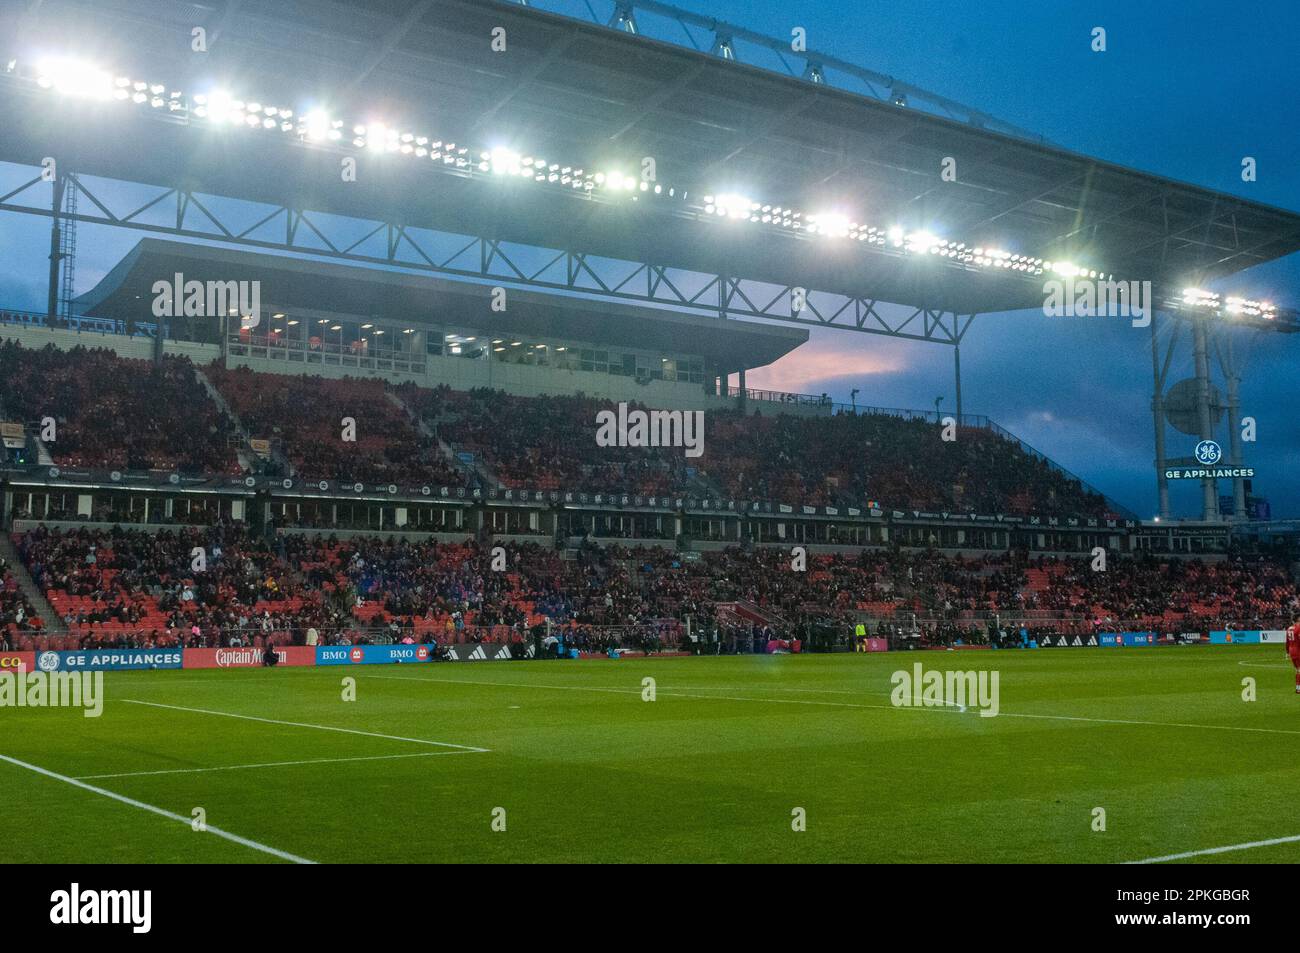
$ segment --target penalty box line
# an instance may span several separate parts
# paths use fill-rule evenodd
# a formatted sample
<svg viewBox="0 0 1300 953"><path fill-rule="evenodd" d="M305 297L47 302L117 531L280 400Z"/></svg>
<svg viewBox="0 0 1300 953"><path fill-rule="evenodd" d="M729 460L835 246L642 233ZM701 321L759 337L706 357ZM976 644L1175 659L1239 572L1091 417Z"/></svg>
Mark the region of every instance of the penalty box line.
<svg viewBox="0 0 1300 953"><path fill-rule="evenodd" d="M170 811L46 769L5 755L0 754L0 760L18 767L144 811L184 824L192 829L192 819ZM201 832L213 834L229 841L296 864L315 864L316 862L275 848L211 825L205 825Z"/></svg>
<svg viewBox="0 0 1300 953"><path fill-rule="evenodd" d="M342 733L402 742L427 745L475 753L488 753L492 750L481 747L399 736L348 728L295 722L241 714L130 699L121 699L126 703L156 708L203 714L284 726Z"/></svg>

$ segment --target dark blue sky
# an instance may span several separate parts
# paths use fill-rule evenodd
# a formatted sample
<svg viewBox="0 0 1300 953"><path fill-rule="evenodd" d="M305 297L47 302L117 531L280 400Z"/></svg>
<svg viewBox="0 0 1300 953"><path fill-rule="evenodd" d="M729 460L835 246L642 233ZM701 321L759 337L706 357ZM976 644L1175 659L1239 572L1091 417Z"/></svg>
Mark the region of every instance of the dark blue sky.
<svg viewBox="0 0 1300 953"><path fill-rule="evenodd" d="M1300 208L1300 1L1228 3L1223 0L958 3L947 0L868 3L845 0L709 0L707 13L777 37L797 26L806 28L809 45L976 107L1075 151L1292 210ZM1115 319L1056 319L1020 314L980 316L962 348L964 410L984 413L1144 516L1155 514L1149 333ZM846 399L851 388L860 388L859 404L929 408L941 393L944 409L953 409L952 358L949 348L817 330L809 347L751 381ZM1239 342L1251 354L1243 387L1243 412L1256 417L1261 433L1246 459L1262 472L1254 488L1272 501L1274 515L1300 515L1300 338L1257 335ZM1300 255L1223 282L1221 292L1246 290L1287 306L1300 307ZM1175 510L1199 515L1199 485L1173 492ZM1258 182L1241 182L1242 156L1258 159ZM1107 29L1107 52L1090 51L1092 27ZM1188 453L1194 440L1171 433L1170 452Z"/></svg>
<svg viewBox="0 0 1300 953"><path fill-rule="evenodd" d="M1300 1L1255 2L966 2L923 0L883 3L841 0L685 0L680 5L775 36L786 37L794 26L806 28L809 45L982 109L1078 152L1293 210L1300 208ZM1145 517L1155 512L1149 336L1119 319L1054 319L1022 314L980 316L962 348L964 410L986 414ZM951 349L818 329L806 348L750 378L751 385L831 395L846 402L856 386L859 404L927 408L942 394L946 411L953 408ZM1300 516L1300 339L1275 335L1239 343L1251 353L1243 390L1243 412L1257 417L1260 437L1246 458L1261 471L1255 489L1272 501L1274 515ZM44 309L48 222L33 217L0 217L0 306ZM1292 256L1218 286L1300 308L1300 256ZM82 227L77 289L84 292L141 237ZM1174 494L1175 509L1192 516L1199 510L1198 488L1188 487ZM1239 163L1247 154L1258 160L1258 182L1242 183ZM1093 26L1107 29L1108 52L1093 53L1089 46ZM580 2L537 0L538 7L579 11ZM1193 440L1174 436L1170 452L1187 453ZM14 180L15 169L0 167L0 186ZM602 14L611 4L592 1Z"/></svg>

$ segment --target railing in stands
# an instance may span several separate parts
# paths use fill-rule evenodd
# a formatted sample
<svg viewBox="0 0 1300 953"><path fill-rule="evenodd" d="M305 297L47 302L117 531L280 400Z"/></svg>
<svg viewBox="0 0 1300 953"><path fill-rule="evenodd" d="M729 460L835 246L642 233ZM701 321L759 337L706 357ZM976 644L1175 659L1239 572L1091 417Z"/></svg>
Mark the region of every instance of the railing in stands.
<svg viewBox="0 0 1300 953"><path fill-rule="evenodd" d="M730 385L727 389L727 397L739 397L743 394L747 400L770 402L791 405L824 407L829 409L833 407L832 399L827 395L816 396L812 395L750 388L741 389Z"/></svg>
<svg viewBox="0 0 1300 953"><path fill-rule="evenodd" d="M126 322L117 320L75 315L65 321L57 319L52 325L46 313L41 313L8 309L0 309L0 326L8 325L29 328L68 330L77 333L96 333L108 335L127 335ZM134 333L138 336L153 337L157 329L155 324L136 323Z"/></svg>

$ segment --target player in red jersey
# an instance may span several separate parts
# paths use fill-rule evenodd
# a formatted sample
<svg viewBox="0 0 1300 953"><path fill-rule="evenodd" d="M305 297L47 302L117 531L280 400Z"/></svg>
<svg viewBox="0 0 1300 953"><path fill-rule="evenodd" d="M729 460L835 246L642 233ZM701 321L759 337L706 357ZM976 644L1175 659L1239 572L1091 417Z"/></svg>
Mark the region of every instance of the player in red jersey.
<svg viewBox="0 0 1300 953"><path fill-rule="evenodd" d="M1286 630L1286 642L1287 652L1293 664L1296 668L1296 692L1300 695L1300 623L1296 623Z"/></svg>

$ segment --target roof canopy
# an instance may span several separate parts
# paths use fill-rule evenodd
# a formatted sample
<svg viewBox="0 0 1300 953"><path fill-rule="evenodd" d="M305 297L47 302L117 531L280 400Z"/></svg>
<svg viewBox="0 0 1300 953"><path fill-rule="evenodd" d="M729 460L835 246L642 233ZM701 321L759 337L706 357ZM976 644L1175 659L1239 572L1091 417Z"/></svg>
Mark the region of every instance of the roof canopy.
<svg viewBox="0 0 1300 953"><path fill-rule="evenodd" d="M657 180L699 194L734 190L763 202L828 211L1049 259L1073 261L1123 279L1148 279L1165 289L1206 282L1300 249L1300 215L844 91L501 0L376 0L367 4L306 0L208 7L168 0L48 0L33 14L17 52L81 44L77 52L169 83L202 85L217 76L234 88L296 106L322 102L350 123L381 117L483 150L501 146L593 168L616 162L635 169L646 155L655 159ZM565 192L451 178L393 155L370 161L353 187L339 189L336 151L303 148L280 137L223 136L138 115L112 119L112 109L50 110L14 96L0 110L7 131L0 158L37 163L55 140L76 171L372 218L394 217L423 227L965 313L1042 306L1041 282L904 260L854 244L814 241L639 207L614 208ZM190 31L199 22L210 31L207 57L190 54ZM957 160L956 182L939 178L945 157ZM490 40L496 28L505 29L506 52L493 51Z"/></svg>

